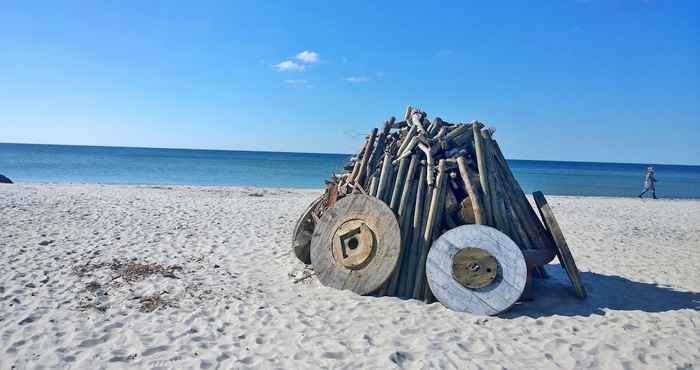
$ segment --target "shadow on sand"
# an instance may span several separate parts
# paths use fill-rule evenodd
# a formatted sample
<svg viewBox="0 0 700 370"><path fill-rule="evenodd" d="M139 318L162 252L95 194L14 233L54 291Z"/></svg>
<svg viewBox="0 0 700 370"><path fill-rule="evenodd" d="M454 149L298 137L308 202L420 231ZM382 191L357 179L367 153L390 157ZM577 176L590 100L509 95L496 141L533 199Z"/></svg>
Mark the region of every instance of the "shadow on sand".
<svg viewBox="0 0 700 370"><path fill-rule="evenodd" d="M660 286L656 284L637 282L618 276L605 275L592 272L582 272L581 276L588 294L587 298L582 300L575 297L573 288L565 272L559 265L554 264L546 266L550 279L534 279L534 301L519 303L508 312L500 316L506 318L514 318L524 316L536 318L554 315L575 316L604 315L604 309L627 311L662 312L686 309L700 310L700 293L675 290L669 287Z"/></svg>

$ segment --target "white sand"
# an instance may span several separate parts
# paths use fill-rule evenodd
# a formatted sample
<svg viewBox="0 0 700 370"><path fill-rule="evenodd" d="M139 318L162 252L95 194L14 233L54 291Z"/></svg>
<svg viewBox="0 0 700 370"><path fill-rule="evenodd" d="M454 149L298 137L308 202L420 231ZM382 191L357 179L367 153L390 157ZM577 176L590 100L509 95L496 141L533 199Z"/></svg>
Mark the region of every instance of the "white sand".
<svg viewBox="0 0 700 370"><path fill-rule="evenodd" d="M550 202L564 229L590 295L586 302L575 299L558 264L547 266L554 278L536 283L536 301L523 303L499 319L452 312L439 305L388 298L363 297L323 287L313 278L294 284L294 280L304 274L304 266L290 254L290 232L299 213L319 192L307 190L22 184L0 186L0 369L104 369L132 367L141 369L324 368L437 368L484 369L507 368L691 369L700 367L700 201L603 198L550 197ZM178 278L155 274L141 281L126 282L108 265L114 260L132 260L181 267L172 271ZM143 312L143 297L159 295L164 303L152 312ZM74 268L89 264L81 277Z"/></svg>

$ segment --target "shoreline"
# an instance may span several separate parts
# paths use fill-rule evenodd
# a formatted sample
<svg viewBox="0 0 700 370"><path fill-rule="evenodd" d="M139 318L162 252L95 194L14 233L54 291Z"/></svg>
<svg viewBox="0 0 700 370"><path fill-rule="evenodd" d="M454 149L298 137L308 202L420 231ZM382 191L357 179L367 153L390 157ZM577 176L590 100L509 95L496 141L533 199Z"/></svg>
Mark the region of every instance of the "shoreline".
<svg viewBox="0 0 700 370"><path fill-rule="evenodd" d="M40 181L16 181L12 184L1 184L6 186L17 185L25 185L72 186L107 186L122 187L151 188L156 189L161 188L184 189L227 189L231 190L240 189L259 189L285 191L295 191L307 192L317 191L319 195L325 190L321 187L316 188L298 187L270 187L247 185L191 185L177 184L155 183L103 183L81 182L62 182ZM567 198L581 198L604 199L639 199L636 195L628 196L587 195L555 194L543 193L546 197ZM659 195L657 200L680 201L696 201L700 202L700 198L668 197ZM655 200L648 196L644 196L641 200ZM528 198L532 198L532 194L525 193Z"/></svg>

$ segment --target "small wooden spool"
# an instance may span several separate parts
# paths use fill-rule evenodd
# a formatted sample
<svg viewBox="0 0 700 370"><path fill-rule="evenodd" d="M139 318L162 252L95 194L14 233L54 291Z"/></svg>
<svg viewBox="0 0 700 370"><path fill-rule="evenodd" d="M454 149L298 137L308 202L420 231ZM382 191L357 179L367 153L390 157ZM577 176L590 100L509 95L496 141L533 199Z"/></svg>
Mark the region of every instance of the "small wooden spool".
<svg viewBox="0 0 700 370"><path fill-rule="evenodd" d="M295 256L302 262L306 264L311 264L310 253L310 248L311 240L315 225L314 218L312 214L322 200L322 197L319 197L308 206L297 221L294 228L293 233L292 245Z"/></svg>
<svg viewBox="0 0 700 370"><path fill-rule="evenodd" d="M401 246L401 234L399 225L394 214L388 206L376 198L360 194L351 194L341 199L332 207L327 209L315 227L311 241L311 260L314 270L322 284L332 288L349 290L362 295L368 294L380 288L390 277L397 265L399 259Z"/></svg>
<svg viewBox="0 0 700 370"><path fill-rule="evenodd" d="M517 245L506 235L496 229L481 225L463 225L448 231L435 241L430 249L426 263L427 280L434 295L441 303L452 310L482 315L496 315L506 310L518 301L524 290L527 278L527 269L523 255Z"/></svg>

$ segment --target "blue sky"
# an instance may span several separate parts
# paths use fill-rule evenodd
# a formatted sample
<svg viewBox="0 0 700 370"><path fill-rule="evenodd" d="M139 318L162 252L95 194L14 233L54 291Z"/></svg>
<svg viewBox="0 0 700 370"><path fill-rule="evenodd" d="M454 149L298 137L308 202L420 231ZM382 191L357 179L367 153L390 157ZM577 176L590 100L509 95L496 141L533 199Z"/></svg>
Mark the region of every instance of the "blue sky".
<svg viewBox="0 0 700 370"><path fill-rule="evenodd" d="M409 103L450 121L480 120L497 128L496 136L508 158L564 160L700 164L700 1L560 1L502 2L334 2L330 1L190 2L4 2L0 7L0 142L13 142L348 153L358 149L362 135L391 115L401 115Z"/></svg>

